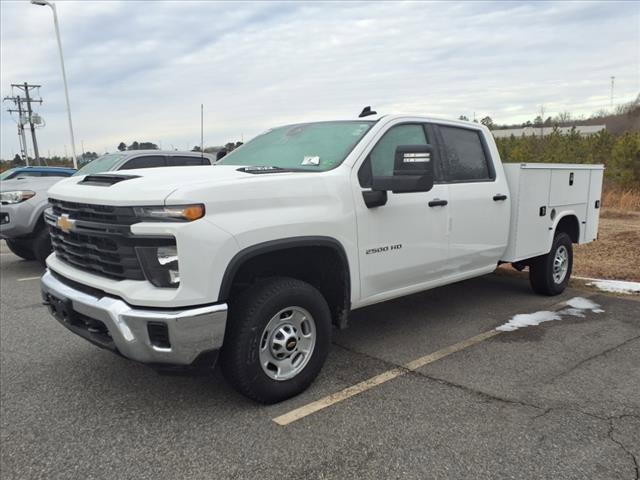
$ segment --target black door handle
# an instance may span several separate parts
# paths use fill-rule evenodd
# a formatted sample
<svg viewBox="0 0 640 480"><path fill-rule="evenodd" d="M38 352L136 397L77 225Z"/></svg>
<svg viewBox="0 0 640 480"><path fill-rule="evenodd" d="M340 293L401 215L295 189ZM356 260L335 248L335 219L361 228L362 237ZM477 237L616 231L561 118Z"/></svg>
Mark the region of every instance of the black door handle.
<svg viewBox="0 0 640 480"><path fill-rule="evenodd" d="M436 199L428 202L428 206L431 207L441 206L445 206L449 203L448 202L447 200L440 200Z"/></svg>
<svg viewBox="0 0 640 480"><path fill-rule="evenodd" d="M498 194L493 197L494 202L495 201L503 201L507 199L507 195L502 194Z"/></svg>

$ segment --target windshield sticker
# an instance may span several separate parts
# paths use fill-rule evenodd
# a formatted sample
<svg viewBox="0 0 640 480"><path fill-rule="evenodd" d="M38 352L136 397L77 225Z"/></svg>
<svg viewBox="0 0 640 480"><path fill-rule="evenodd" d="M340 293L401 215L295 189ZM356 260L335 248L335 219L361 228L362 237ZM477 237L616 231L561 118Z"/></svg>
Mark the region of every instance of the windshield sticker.
<svg viewBox="0 0 640 480"><path fill-rule="evenodd" d="M320 157L318 156L305 156L302 162L302 165L307 165L318 166L320 163Z"/></svg>

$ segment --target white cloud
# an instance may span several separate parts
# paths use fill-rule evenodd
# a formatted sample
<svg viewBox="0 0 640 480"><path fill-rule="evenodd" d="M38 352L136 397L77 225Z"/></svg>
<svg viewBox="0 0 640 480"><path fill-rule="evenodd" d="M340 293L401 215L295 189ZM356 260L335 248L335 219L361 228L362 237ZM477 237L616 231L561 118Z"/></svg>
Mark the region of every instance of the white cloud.
<svg viewBox="0 0 640 480"><path fill-rule="evenodd" d="M456 117L461 114L491 115L497 122L520 121L534 117L543 102L549 115L566 110L583 115L608 106L609 75L615 75L618 101L633 99L640 88L640 12L633 2L548 2L524 3L492 2L434 3L417 2L235 3L203 2L58 2L78 149L82 139L87 150L113 150L119 141L148 141L185 148L199 143L199 104L205 103L205 143L211 145L250 136L279 123L302 120L352 117L367 103L380 112L425 113ZM48 125L38 132L42 151L62 152L69 145L61 78L50 11L23 1L1 2L1 95L10 94L9 84L26 81L42 84L43 105L39 110ZM2 112L2 158L18 150L14 125L7 113Z"/></svg>

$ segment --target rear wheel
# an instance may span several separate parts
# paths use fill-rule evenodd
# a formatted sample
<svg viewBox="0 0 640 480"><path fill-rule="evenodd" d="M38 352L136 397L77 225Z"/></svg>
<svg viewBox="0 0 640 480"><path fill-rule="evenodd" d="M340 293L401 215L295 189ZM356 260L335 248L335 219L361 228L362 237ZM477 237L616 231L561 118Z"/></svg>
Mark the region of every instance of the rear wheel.
<svg viewBox="0 0 640 480"><path fill-rule="evenodd" d="M9 249L12 252L16 255L26 260L34 260L35 256L33 251L31 247L31 240L19 239L7 239L6 242Z"/></svg>
<svg viewBox="0 0 640 480"><path fill-rule="evenodd" d="M221 360L223 373L229 382L242 394L261 403L275 403L299 394L309 386L322 368L328 353L331 334L331 318L329 308L324 298L316 288L302 281L290 278L273 278L262 281L247 289L231 303Z"/></svg>
<svg viewBox="0 0 640 480"><path fill-rule="evenodd" d="M546 255L538 257L531 262L529 278L531 286L536 293L551 296L561 294L565 289L571 276L573 259L572 242L568 234L561 232L556 234L550 252Z"/></svg>

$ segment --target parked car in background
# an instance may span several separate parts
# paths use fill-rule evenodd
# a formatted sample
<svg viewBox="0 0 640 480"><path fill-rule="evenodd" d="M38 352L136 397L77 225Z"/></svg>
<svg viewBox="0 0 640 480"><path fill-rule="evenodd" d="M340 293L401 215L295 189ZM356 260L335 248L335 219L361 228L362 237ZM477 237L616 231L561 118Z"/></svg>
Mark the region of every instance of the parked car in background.
<svg viewBox="0 0 640 480"><path fill-rule="evenodd" d="M197 152L145 150L138 150L103 155L78 170L59 168L64 175L56 177L48 175L30 175L24 179L21 172L12 180L3 181L0 190L0 238L5 239L10 250L15 254L27 260L37 260L43 263L51 251L51 242L47 226L42 215L48 206L47 190L65 176L94 174L117 170L126 170L144 168L211 165L217 162L214 156ZM49 169L42 167L27 167L19 170L25 170L30 173L38 171L49 173Z"/></svg>
<svg viewBox="0 0 640 480"><path fill-rule="evenodd" d="M51 245L48 228L44 222L43 213L48 206L47 191L51 186L60 181L63 177L37 177L31 176L26 178L20 177L9 180L4 180L0 185L0 238L5 239L10 251L26 260L37 260L43 263L51 250Z"/></svg>
<svg viewBox="0 0 640 480"><path fill-rule="evenodd" d="M215 157L206 153L186 151L133 150L106 154L92 161L78 170L74 175L84 175L100 173L108 171L126 170L142 168L173 167L174 166L192 166L211 165L216 163Z"/></svg>
<svg viewBox="0 0 640 480"><path fill-rule="evenodd" d="M16 178L33 177L68 177L72 175L76 172L76 169L65 167L41 167L30 166L26 167L18 167L7 170L0 174L0 180L8 180Z"/></svg>

